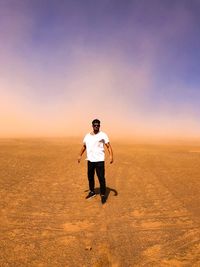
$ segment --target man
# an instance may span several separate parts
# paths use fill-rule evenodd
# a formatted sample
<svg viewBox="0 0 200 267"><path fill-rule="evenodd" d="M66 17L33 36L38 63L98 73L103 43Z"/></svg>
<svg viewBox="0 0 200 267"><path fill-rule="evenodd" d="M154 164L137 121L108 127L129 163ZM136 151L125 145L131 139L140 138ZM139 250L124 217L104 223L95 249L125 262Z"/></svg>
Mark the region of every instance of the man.
<svg viewBox="0 0 200 267"><path fill-rule="evenodd" d="M82 156L86 149L87 153L87 162L88 160L87 168L88 166L87 172L89 184L89 187L90 191L86 198L87 199L94 197L96 194L94 189L95 183L94 178L95 170L100 184L100 189L101 201L103 205L106 201L106 195L105 197L106 191L105 170L105 168L104 159L105 161L104 144L107 148L109 153L110 159L110 163L113 163L113 152L108 137L104 132L100 131L100 122L97 118L92 121L93 132L86 134L83 141L83 145L81 149L80 153L78 157L78 163L80 163L81 159Z"/></svg>

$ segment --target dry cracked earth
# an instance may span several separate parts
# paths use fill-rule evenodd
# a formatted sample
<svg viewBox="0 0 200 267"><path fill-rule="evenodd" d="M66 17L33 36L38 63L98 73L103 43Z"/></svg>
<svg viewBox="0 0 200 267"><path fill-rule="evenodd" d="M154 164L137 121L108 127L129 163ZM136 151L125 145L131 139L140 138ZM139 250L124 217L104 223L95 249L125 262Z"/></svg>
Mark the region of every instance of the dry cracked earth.
<svg viewBox="0 0 200 267"><path fill-rule="evenodd" d="M98 180L96 178L96 188L97 196L89 200L84 199L88 192L88 186L86 174L86 164L84 157L79 165L76 158L81 146L81 139L0 139L0 212L0 267L13 266L36 266L40 267L55 266L94 266L98 267L115 266L200 266L200 146L188 145L146 145L130 143L112 143L116 162L110 164L106 160L107 201L103 206L100 201Z"/></svg>

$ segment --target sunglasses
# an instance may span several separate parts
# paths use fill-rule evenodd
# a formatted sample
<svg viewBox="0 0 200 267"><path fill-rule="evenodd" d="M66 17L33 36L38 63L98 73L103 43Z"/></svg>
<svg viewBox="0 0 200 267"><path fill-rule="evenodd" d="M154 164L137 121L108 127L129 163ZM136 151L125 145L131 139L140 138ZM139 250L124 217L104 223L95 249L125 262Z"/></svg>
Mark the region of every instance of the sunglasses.
<svg viewBox="0 0 200 267"><path fill-rule="evenodd" d="M100 127L100 124L93 124L93 127Z"/></svg>

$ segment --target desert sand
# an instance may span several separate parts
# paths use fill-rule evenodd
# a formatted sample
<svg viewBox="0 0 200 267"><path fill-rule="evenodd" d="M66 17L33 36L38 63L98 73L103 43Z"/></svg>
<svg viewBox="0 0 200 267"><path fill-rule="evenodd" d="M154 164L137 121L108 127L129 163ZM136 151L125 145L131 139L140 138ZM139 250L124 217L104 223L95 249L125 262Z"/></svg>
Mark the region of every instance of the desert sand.
<svg viewBox="0 0 200 267"><path fill-rule="evenodd" d="M80 164L77 163L77 155L80 150L82 138L78 139L41 139L0 139L0 195L1 199L0 234L0 266L54 266L99 266L123 266L200 266L200 146L190 145L148 144L112 142L115 159L114 164L109 164L108 156L106 162L107 200L105 205L101 204L99 195L92 199L86 200L88 186L86 172L86 162L83 158ZM96 178L96 192L99 193L99 184Z"/></svg>

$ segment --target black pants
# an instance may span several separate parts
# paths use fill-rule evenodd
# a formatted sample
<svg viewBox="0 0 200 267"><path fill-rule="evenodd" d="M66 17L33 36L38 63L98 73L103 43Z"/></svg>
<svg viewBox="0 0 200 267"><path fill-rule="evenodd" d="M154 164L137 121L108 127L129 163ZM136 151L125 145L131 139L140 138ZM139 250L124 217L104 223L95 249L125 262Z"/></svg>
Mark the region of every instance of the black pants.
<svg viewBox="0 0 200 267"><path fill-rule="evenodd" d="M88 178L90 191L94 191L95 182L94 178L95 172L95 170L99 181L100 187L100 193L101 195L105 195L106 191L106 187L105 176L104 177L105 173L104 161L96 162L92 162L88 161Z"/></svg>

